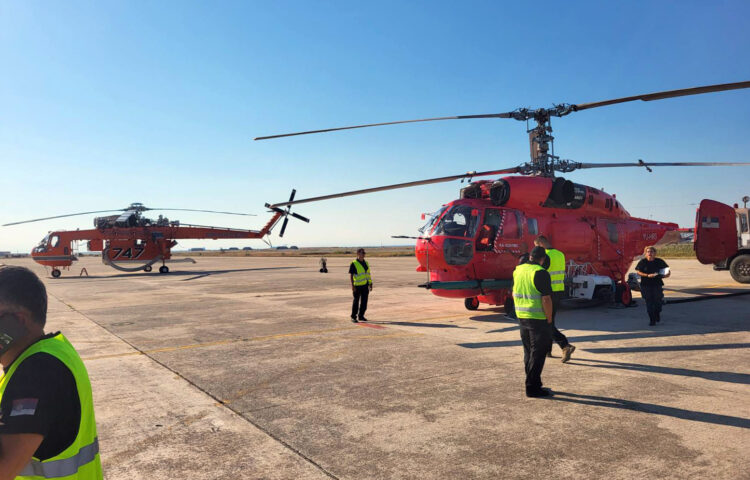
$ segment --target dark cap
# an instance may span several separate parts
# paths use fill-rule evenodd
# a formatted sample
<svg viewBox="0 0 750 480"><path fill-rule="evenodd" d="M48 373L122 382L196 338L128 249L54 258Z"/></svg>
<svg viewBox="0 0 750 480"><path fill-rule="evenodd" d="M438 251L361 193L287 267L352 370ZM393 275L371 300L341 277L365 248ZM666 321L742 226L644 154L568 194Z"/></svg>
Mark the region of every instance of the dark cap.
<svg viewBox="0 0 750 480"><path fill-rule="evenodd" d="M546 254L546 249L540 246L536 246L531 250L530 254L530 258L536 260L543 259Z"/></svg>

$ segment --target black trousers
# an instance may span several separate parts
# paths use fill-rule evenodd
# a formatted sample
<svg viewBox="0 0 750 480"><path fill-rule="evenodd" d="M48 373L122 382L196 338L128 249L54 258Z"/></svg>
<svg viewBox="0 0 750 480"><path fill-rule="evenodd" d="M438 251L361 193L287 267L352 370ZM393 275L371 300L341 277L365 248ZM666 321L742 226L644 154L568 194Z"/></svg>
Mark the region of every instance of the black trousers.
<svg viewBox="0 0 750 480"><path fill-rule="evenodd" d="M560 302L564 295L564 291L559 291L557 292L553 292L552 296L553 304L553 308L551 330L552 338L554 342L558 344L560 348L564 348L569 345L567 337L558 330L555 325L555 320L556 314L558 310ZM548 352L551 352L552 346L551 343Z"/></svg>
<svg viewBox="0 0 750 480"><path fill-rule="evenodd" d="M662 308L662 301L664 297L663 290L663 285L643 285L643 282L641 285L641 294L646 304L646 308L649 316L650 322L653 323L660 321L660 315Z"/></svg>
<svg viewBox="0 0 750 480"><path fill-rule="evenodd" d="M541 375L546 358L546 354L552 346L552 340L551 327L546 320L528 319L519 319L521 338L524 350L524 361L526 377L525 384L527 393L537 391L542 387Z"/></svg>
<svg viewBox="0 0 750 480"><path fill-rule="evenodd" d="M351 317L354 318L363 318L367 307L369 292L369 285L364 285L354 287L353 296L352 310Z"/></svg>

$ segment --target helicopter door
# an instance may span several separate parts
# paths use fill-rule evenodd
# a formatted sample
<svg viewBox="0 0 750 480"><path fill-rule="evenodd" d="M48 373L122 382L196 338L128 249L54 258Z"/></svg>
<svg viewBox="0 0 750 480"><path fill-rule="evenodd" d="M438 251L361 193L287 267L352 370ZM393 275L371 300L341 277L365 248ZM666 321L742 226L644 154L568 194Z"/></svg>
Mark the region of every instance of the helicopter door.
<svg viewBox="0 0 750 480"><path fill-rule="evenodd" d="M699 261L704 264L717 263L730 257L736 253L738 248L738 239L735 210L728 205L708 199L703 199L696 214L695 237L694 248Z"/></svg>

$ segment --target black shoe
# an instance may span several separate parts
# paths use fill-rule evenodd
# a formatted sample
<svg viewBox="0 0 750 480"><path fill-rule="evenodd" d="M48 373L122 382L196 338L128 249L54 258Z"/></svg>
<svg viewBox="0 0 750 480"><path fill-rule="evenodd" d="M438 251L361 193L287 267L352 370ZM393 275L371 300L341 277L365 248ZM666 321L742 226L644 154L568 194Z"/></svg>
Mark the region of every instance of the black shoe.
<svg viewBox="0 0 750 480"><path fill-rule="evenodd" d="M358 323L358 321L356 317L351 317L351 321L354 323Z"/></svg>
<svg viewBox="0 0 750 480"><path fill-rule="evenodd" d="M526 396L532 398L538 398L554 396L554 393L550 389L546 388L542 388L538 389L526 389Z"/></svg>
<svg viewBox="0 0 750 480"><path fill-rule="evenodd" d="M364 317L359 317L359 319L358 320L363 322L367 322L368 320Z"/></svg>

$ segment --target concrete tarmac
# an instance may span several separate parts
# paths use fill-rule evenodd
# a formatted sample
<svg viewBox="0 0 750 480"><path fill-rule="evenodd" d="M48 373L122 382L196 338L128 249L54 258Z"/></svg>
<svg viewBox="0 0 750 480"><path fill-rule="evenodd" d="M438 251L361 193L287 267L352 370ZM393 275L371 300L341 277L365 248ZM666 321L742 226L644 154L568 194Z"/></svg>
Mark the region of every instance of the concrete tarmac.
<svg viewBox="0 0 750 480"><path fill-rule="evenodd" d="M295 479L600 478L619 479L750 478L750 295L666 305L661 324L650 328L642 300L633 308L596 307L561 311L556 324L577 348L570 363L562 364L557 345L543 372L543 382L557 393L551 400L524 397L523 355L517 323L504 317L502 308L481 306L477 312L466 311L461 300L441 299L415 286L426 279L413 258L370 258L374 280L367 323L350 323L349 259L329 258L329 274L318 273L317 258L199 258L197 264L173 264L169 274L116 272L95 258L84 258L57 280L29 259L3 261L28 266L43 277L50 295L48 331L62 330L84 358L92 381L105 477L110 480L163 479ZM732 281L728 272L717 272L692 260L668 260L674 274L666 282L668 299L750 290ZM86 266L89 278L76 276Z"/></svg>

